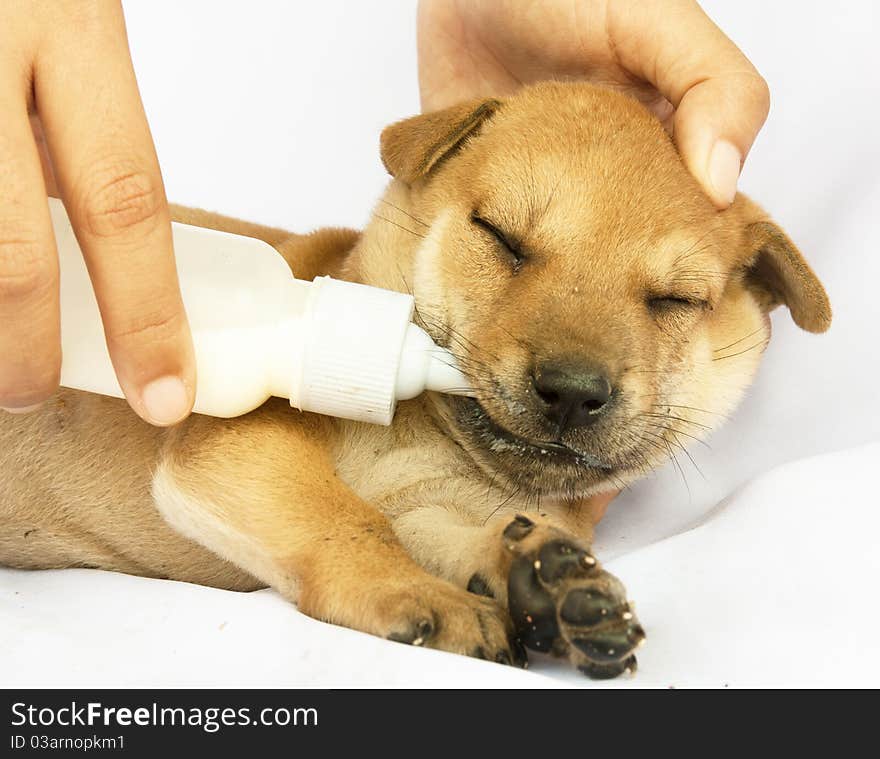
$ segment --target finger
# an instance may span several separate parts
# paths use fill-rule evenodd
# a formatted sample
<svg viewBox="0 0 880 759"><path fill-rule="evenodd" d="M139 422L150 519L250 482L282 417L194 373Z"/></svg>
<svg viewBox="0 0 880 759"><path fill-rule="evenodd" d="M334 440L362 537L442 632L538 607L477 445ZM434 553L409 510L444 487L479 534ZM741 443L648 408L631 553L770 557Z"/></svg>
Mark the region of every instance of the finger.
<svg viewBox="0 0 880 759"><path fill-rule="evenodd" d="M675 107L674 136L684 161L717 207L724 208L732 202L742 164L769 112L769 91L766 83L752 64L695 3L688 0L671 0L666 3L645 3L638 14L621 11L619 6L610 3L607 30L609 40L623 67L653 84Z"/></svg>
<svg viewBox="0 0 880 759"><path fill-rule="evenodd" d="M87 263L104 324L108 348L123 392L136 412L151 423L168 426L188 415L194 401L195 371L192 343L180 294L173 254L169 212L155 150L141 103L128 50L121 8L115 1L95 4L100 13L74 12L57 24L57 31L46 43L44 56L35 68L36 101L58 184Z"/></svg>
<svg viewBox="0 0 880 759"><path fill-rule="evenodd" d="M57 388L60 372L59 277L52 230L38 156L31 132L26 110L24 93L17 82L0 82L0 111L4 116L0 126L0 176L2 180L2 195L0 199L0 407L12 411L25 411L44 400Z"/></svg>
<svg viewBox="0 0 880 759"><path fill-rule="evenodd" d="M591 521L594 526L598 524L604 516L610 503L620 492L619 489L607 492L597 494L587 499L583 506Z"/></svg>
<svg viewBox="0 0 880 759"><path fill-rule="evenodd" d="M30 114L30 122L34 140L38 153L47 194L51 197L58 198L60 195L49 155L44 133L37 114Z"/></svg>

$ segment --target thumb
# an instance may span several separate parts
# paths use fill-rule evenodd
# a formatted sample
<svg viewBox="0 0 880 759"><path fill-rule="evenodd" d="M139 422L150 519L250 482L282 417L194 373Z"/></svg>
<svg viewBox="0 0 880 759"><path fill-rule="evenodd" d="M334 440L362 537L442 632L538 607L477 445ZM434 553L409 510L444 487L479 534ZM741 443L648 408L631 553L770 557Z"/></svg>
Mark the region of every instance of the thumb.
<svg viewBox="0 0 880 759"><path fill-rule="evenodd" d="M760 76L746 73L733 73L704 80L687 90L676 108L673 133L685 163L718 208L725 208L733 201L742 164L766 118L769 108L769 95L766 84Z"/></svg>
<svg viewBox="0 0 880 759"><path fill-rule="evenodd" d="M626 6L612 4L606 29L611 44L624 68L654 85L675 108L673 134L684 161L716 206L723 209L732 202L742 164L769 111L769 91L766 83L751 63L692 0L671 0L667 3L640 4L641 12L622 10Z"/></svg>

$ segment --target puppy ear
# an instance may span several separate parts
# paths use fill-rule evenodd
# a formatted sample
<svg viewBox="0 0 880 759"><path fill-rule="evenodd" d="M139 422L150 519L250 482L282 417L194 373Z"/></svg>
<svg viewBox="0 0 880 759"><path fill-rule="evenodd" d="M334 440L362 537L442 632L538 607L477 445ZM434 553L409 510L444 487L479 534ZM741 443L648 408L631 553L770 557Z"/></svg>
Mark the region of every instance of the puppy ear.
<svg viewBox="0 0 880 759"><path fill-rule="evenodd" d="M795 245L781 228L767 218L747 224L746 233L750 251L755 251L747 267L746 280L768 311L778 305L786 304L795 323L801 328L810 332L819 333L826 331L830 327L832 316L830 302L822 285Z"/></svg>
<svg viewBox="0 0 880 759"><path fill-rule="evenodd" d="M380 144L382 162L393 177L409 184L425 176L441 162L463 146L466 140L476 134L480 128L501 106L501 102L492 98L464 103L439 111L409 118L386 127L381 134Z"/></svg>

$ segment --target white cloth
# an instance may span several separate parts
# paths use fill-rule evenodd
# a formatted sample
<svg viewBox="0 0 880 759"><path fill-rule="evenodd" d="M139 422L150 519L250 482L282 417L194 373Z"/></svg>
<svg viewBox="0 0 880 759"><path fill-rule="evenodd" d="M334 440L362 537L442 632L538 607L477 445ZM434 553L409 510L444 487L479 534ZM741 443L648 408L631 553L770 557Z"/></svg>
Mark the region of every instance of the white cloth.
<svg viewBox="0 0 880 759"><path fill-rule="evenodd" d="M770 211L804 251L830 292L836 321L825 337L799 333L783 310L774 314L774 336L755 385L729 425L692 452L706 479L682 459L687 485L670 465L614 502L599 532L596 550L627 585L649 635L637 677L600 686L876 685L880 682L878 527L880 499L872 481L880 461L880 405L877 400L880 257L880 115L876 77L880 60L873 38L880 12L870 0L831 7L821 2L713 2L703 6L756 64L772 86L774 109L748 161L740 187ZM132 52L172 199L302 231L326 224L361 226L384 181L376 149L381 125L417 111L412 19L410 4L354 4L336 0L323 3L215 3L207 16L198 3L162 6L126 3ZM270 591L242 594L90 571L31 573L0 570L0 686L161 685L527 687L595 684L544 658L525 671L395 644L309 620Z"/></svg>

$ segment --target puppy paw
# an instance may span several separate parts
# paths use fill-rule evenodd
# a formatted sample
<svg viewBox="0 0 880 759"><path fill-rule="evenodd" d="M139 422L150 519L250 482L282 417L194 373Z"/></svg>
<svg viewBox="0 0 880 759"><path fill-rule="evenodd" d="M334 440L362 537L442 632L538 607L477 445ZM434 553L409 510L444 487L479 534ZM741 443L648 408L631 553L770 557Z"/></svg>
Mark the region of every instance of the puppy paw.
<svg viewBox="0 0 880 759"><path fill-rule="evenodd" d="M388 626L387 639L402 643L453 652L499 663L523 667L527 666L527 657L522 644L518 641L508 614L496 601L438 580L428 586L409 590L393 604L395 618Z"/></svg>
<svg viewBox="0 0 880 759"><path fill-rule="evenodd" d="M636 669L635 649L643 643L645 634L626 598L625 589L618 579L603 570L590 552L575 539L548 525L539 524L520 514L505 529L502 535L506 547L513 556L508 576L507 587L509 613L519 640L529 649L567 657L581 671L592 678L608 679Z"/></svg>

